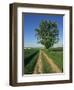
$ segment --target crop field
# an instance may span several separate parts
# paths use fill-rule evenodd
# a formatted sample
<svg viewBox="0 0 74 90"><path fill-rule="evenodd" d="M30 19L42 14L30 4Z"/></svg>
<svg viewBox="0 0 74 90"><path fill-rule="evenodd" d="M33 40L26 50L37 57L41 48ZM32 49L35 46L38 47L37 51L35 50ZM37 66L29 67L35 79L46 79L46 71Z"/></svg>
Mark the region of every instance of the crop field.
<svg viewBox="0 0 74 90"><path fill-rule="evenodd" d="M38 54L39 50L37 49L24 49L24 73L28 74L32 74L36 63L37 62Z"/></svg>
<svg viewBox="0 0 74 90"><path fill-rule="evenodd" d="M48 57L52 58L52 59L54 62L61 70L63 73L63 49L61 48L54 49L56 48L49 50L46 49L44 50L48 56Z"/></svg>
<svg viewBox="0 0 74 90"><path fill-rule="evenodd" d="M33 48L28 48L30 49L26 48L28 49L24 49L24 74L34 74L49 73L62 73L63 71L63 48L55 48L47 49Z"/></svg>

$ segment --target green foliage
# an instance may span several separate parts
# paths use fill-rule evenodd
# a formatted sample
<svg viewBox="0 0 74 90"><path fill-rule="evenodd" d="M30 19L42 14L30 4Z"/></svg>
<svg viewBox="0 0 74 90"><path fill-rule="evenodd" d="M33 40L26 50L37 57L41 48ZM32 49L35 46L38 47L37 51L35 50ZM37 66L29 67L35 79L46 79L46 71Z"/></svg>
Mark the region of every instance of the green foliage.
<svg viewBox="0 0 74 90"><path fill-rule="evenodd" d="M55 49L53 48L53 50L48 50L46 49L44 50L47 55L51 58L52 58L52 59L56 65L61 69L62 72L63 72L63 51L62 50L60 50L61 48L59 48L59 50L58 50L58 48ZM60 50L60 51L59 51Z"/></svg>
<svg viewBox="0 0 74 90"><path fill-rule="evenodd" d="M24 65L27 65L31 60L39 51L38 49L24 49Z"/></svg>
<svg viewBox="0 0 74 90"><path fill-rule="evenodd" d="M50 66L46 60L46 59L42 54L42 63L43 69L43 73L53 73L52 70L51 66Z"/></svg>
<svg viewBox="0 0 74 90"><path fill-rule="evenodd" d="M63 51L63 47L59 47L55 48L49 48L49 51L58 51L56 52L60 51Z"/></svg>
<svg viewBox="0 0 74 90"><path fill-rule="evenodd" d="M27 74L32 74L34 70L34 68L36 64L39 52L39 49L36 49L32 48L30 49L24 49L24 73Z"/></svg>
<svg viewBox="0 0 74 90"><path fill-rule="evenodd" d="M54 43L58 42L59 38L58 39L59 35L59 32L57 28L57 23L55 22L53 22L45 20L46 21L41 21L41 22L38 28L36 30L35 28L36 34L36 36L38 40L38 44L39 43L43 44L46 48L49 48L54 45Z"/></svg>
<svg viewBox="0 0 74 90"><path fill-rule="evenodd" d="M27 74L32 74L34 70L35 66L37 62L38 54L40 53L38 53L31 58L29 63L25 66L24 67L24 73Z"/></svg>

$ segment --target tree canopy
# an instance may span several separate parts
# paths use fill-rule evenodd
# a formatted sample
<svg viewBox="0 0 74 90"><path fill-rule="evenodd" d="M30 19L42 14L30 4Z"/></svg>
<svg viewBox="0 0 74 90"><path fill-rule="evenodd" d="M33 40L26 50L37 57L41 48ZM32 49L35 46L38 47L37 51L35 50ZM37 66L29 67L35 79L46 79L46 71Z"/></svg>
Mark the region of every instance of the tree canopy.
<svg viewBox="0 0 74 90"><path fill-rule="evenodd" d="M40 43L46 47L47 49L53 46L55 42L56 43L57 43L59 39L59 32L58 27L56 22L52 22L49 20L50 21L45 20L43 21L41 21L38 28L35 29L36 35L38 42L39 43Z"/></svg>

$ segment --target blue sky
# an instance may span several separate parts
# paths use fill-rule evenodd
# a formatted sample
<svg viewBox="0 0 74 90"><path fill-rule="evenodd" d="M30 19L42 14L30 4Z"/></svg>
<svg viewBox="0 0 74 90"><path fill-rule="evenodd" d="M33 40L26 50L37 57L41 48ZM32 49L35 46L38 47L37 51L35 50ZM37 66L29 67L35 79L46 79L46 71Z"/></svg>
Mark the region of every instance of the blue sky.
<svg viewBox="0 0 74 90"><path fill-rule="evenodd" d="M63 44L62 45L63 41L63 16L61 15L46 15L40 14L26 13L28 14L23 14L23 17L24 21L23 19L24 26L23 24L24 32L24 47L42 47L44 46L38 43L37 42L37 38L35 36L35 29L38 28L41 21L42 20L49 20L47 21L51 20L53 23L54 21L57 22L59 33L59 42L54 45L54 47L61 47Z"/></svg>

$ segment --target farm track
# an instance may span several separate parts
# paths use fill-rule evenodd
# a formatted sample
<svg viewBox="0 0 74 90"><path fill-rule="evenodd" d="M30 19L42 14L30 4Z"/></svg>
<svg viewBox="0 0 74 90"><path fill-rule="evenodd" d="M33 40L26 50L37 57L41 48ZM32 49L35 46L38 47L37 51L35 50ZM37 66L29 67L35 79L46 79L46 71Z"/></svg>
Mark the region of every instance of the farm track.
<svg viewBox="0 0 74 90"><path fill-rule="evenodd" d="M49 58L47 54L42 50L40 50L38 59L34 70L33 74L39 74L43 73L42 58L42 55L44 57L46 61L49 65L51 68L53 73L61 73L62 72L59 68L54 62L51 58Z"/></svg>
<svg viewBox="0 0 74 90"><path fill-rule="evenodd" d="M42 73L43 69L42 71L42 67L41 56L41 49L39 55L37 62L37 63L34 70L33 74L38 74Z"/></svg>
<svg viewBox="0 0 74 90"><path fill-rule="evenodd" d="M57 73L61 73L62 72L59 68L53 61L52 59L48 57L46 53L43 51L41 51L43 55L46 59L46 61L50 66L52 68L52 72Z"/></svg>

